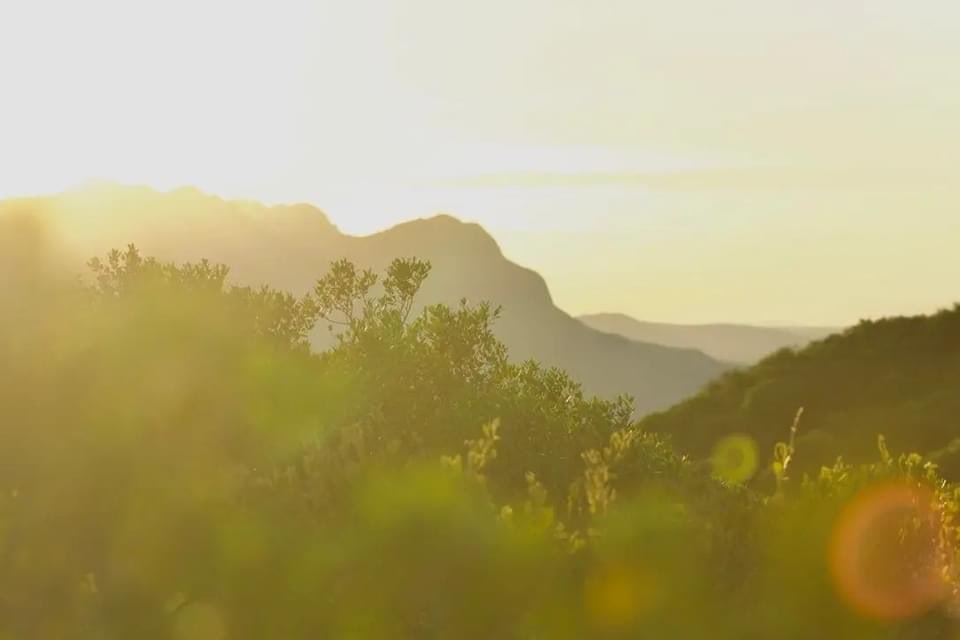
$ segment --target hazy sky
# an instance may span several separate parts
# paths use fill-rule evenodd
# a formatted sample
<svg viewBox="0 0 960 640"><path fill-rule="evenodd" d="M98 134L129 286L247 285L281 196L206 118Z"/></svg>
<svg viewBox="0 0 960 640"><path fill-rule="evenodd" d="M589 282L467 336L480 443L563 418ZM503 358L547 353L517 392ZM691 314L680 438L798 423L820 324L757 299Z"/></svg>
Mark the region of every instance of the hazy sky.
<svg viewBox="0 0 960 640"><path fill-rule="evenodd" d="M560 305L572 312L618 310L652 320L845 323L866 315L929 311L960 298L960 3L953 0L485 0L266 1L222 0L5 0L0 3L0 195L51 192L94 176L167 188L190 183L223 195L316 203L345 231L368 232L408 218L444 211L486 224L511 258L542 272Z"/></svg>

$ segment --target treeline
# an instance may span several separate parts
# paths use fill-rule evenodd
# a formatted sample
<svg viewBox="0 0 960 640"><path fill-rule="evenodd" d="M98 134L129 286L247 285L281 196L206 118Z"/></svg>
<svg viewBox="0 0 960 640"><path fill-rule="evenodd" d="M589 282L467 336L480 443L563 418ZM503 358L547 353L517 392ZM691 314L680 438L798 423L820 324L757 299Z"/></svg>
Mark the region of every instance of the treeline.
<svg viewBox="0 0 960 640"><path fill-rule="evenodd" d="M382 277L338 261L306 297L228 284L227 268L206 263L171 265L143 257L132 247L92 262L82 283L45 275L28 251L6 253L0 317L0 637L212 640L252 638L832 638L951 637L956 493L923 458L881 453L877 462L855 468L838 463L805 483L793 473L796 450L787 442L776 450L776 487L766 495L744 486L748 445L736 440L728 460L698 463L633 424L629 400L592 400L563 372L511 361L491 331L499 311L485 305L433 306L413 316L413 300L430 267L417 259L396 260ZM305 337L318 323L339 333L337 347L312 354ZM862 528L861 503L882 517Z"/></svg>
<svg viewBox="0 0 960 640"><path fill-rule="evenodd" d="M949 479L960 479L960 456L956 456L960 406L960 310L960 306L930 316L904 317L862 322L855 327L799 350L782 350L749 369L728 372L696 396L644 421L645 429L667 434L679 450L698 456L708 456L717 439L730 433L747 433L766 451L781 437L780 426L788 422L801 405L805 410L798 440L804 453L801 465L811 473L840 455L858 463L874 458L876 434L883 433L893 449L922 452L936 459Z"/></svg>

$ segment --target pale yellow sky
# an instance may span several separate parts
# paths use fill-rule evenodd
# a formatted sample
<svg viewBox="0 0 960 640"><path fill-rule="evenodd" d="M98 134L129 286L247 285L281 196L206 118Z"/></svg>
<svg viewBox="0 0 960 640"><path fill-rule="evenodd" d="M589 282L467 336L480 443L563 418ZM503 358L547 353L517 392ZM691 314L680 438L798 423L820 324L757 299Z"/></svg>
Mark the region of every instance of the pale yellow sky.
<svg viewBox="0 0 960 640"><path fill-rule="evenodd" d="M574 313L617 309L649 320L845 323L867 315L928 311L960 299L960 77L960 3L949 0L603 0L348 0L163 0L7 0L0 4L0 196L50 192L95 177L167 187L190 183L223 195L316 203L347 231L366 233L407 218L444 211L486 224L512 258L543 273L561 306Z"/></svg>

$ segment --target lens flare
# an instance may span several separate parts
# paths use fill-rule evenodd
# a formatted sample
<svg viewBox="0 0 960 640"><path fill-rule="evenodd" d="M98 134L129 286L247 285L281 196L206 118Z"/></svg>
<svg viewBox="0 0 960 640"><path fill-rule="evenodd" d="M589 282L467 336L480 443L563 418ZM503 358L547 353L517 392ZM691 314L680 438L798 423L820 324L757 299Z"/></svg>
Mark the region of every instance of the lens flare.
<svg viewBox="0 0 960 640"><path fill-rule="evenodd" d="M655 578L651 573L636 567L620 566L607 566L596 572L585 582L584 601L587 614L596 626L608 629L620 629L627 628L637 623L656 606L658 591Z"/></svg>
<svg viewBox="0 0 960 640"><path fill-rule="evenodd" d="M224 640L227 636L225 623L219 609L213 605L204 603L194 603L186 606L178 613L173 632L174 640Z"/></svg>
<svg viewBox="0 0 960 640"><path fill-rule="evenodd" d="M882 621L897 621L924 614L939 604L947 595L938 546L939 519L934 509L932 492L923 487L901 481L890 481L866 489L844 508L834 528L829 548L829 564L835 588L845 603L864 617Z"/></svg>
<svg viewBox="0 0 960 640"><path fill-rule="evenodd" d="M732 434L721 439L715 446L711 455L710 460L714 475L721 480L734 484L741 484L750 480L756 472L758 467L758 456L756 443L749 435L741 434Z"/></svg>

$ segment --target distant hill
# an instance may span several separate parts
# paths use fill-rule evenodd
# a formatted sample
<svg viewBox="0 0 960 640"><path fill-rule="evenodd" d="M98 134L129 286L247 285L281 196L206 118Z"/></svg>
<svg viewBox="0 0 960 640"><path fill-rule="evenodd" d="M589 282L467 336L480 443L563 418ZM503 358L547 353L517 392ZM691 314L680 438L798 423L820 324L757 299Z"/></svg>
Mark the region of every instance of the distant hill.
<svg viewBox="0 0 960 640"><path fill-rule="evenodd" d="M647 429L670 434L678 448L694 455L707 455L722 436L737 432L748 433L757 442L762 456L768 460L775 441L787 439L789 427L799 407L805 407L798 433L796 464L812 470L841 454L848 460L875 459L877 434L885 435L891 451L935 453L956 477L958 472L956 439L960 434L960 306L929 316L905 317L868 321L797 351L783 350L750 368L728 372L697 395L668 410L645 418L642 424Z"/></svg>
<svg viewBox="0 0 960 640"><path fill-rule="evenodd" d="M482 228L445 215L409 222L370 236L358 237L341 233L318 208L304 204L269 207L255 202L229 201L188 188L162 193L147 188L99 184L51 197L0 202L0 211L25 210L39 214L79 261L134 242L145 254L172 261L195 261L205 258L231 266L231 280L247 284L265 284L299 293L308 290L334 259L347 258L362 266L382 270L392 258L416 256L431 261L434 269L421 294L422 303L456 303L462 298L491 302L504 308L497 332L515 360L528 358L565 369L590 392L608 396L624 392L634 396L639 414L667 407L697 391L729 366L698 351L645 343L591 329L555 306L543 277L506 259L494 239ZM320 348L331 343L326 331L316 334L315 345Z"/></svg>
<svg viewBox="0 0 960 640"><path fill-rule="evenodd" d="M585 315L578 318L590 327L609 333L618 334L633 340L675 347L697 349L718 360L741 364L752 364L780 349L790 347L802 347L814 340L820 339L840 330L836 328L806 327L766 327L732 324L716 324L688 325L644 322L623 314L610 313Z"/></svg>

